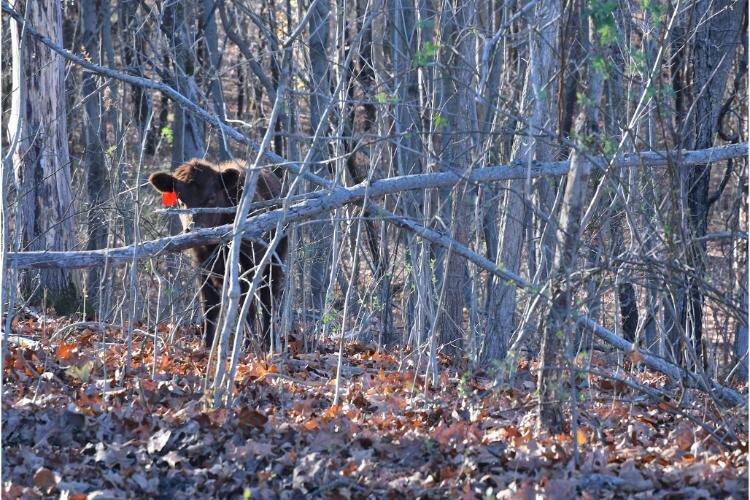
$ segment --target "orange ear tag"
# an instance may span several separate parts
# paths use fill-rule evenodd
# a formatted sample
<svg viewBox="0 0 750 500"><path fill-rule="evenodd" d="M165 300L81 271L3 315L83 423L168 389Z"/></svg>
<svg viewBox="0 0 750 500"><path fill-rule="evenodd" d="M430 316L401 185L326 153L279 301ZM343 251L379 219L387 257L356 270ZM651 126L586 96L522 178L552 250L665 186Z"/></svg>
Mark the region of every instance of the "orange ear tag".
<svg viewBox="0 0 750 500"><path fill-rule="evenodd" d="M166 207L170 207L174 206L177 202L177 193L173 191L171 192L163 192L162 195L162 201L164 206Z"/></svg>

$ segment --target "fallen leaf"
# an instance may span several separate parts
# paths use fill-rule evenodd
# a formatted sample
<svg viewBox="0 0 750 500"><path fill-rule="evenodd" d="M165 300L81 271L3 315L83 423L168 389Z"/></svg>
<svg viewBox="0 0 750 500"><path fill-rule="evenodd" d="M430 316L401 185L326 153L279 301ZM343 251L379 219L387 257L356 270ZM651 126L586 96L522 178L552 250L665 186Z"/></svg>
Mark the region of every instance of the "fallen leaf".
<svg viewBox="0 0 750 500"><path fill-rule="evenodd" d="M35 473L33 477L33 484L38 488L44 492L48 493L56 486L56 482L54 473L50 470L43 467L38 469Z"/></svg>
<svg viewBox="0 0 750 500"><path fill-rule="evenodd" d="M268 420L266 416L255 410L247 407L242 407L236 414L237 418L243 425L247 426L251 426L260 429L262 429Z"/></svg>
<svg viewBox="0 0 750 500"><path fill-rule="evenodd" d="M582 446L587 443L587 438L586 434L583 429L579 428L578 427L576 435L576 439L578 446Z"/></svg>
<svg viewBox="0 0 750 500"><path fill-rule="evenodd" d="M185 458L174 450L172 450L162 457L162 458L173 470L177 464L181 462L185 462L186 460Z"/></svg>
<svg viewBox="0 0 750 500"><path fill-rule="evenodd" d="M149 439L147 445L147 451L151 454L159 453L164 447L167 443L172 433L172 431L168 429L160 429L155 432Z"/></svg>
<svg viewBox="0 0 750 500"><path fill-rule="evenodd" d="M313 418L302 423L302 425L306 430L310 431L315 430L318 426L318 422L316 418Z"/></svg>
<svg viewBox="0 0 750 500"><path fill-rule="evenodd" d="M68 368L65 373L71 378L81 383L86 383L90 377L93 366L93 362L89 361L80 366L73 365Z"/></svg>
<svg viewBox="0 0 750 500"><path fill-rule="evenodd" d="M227 410L223 408L219 408L221 409L211 410L206 413L212 425L219 427L223 426L227 419Z"/></svg>
<svg viewBox="0 0 750 500"><path fill-rule="evenodd" d="M57 350L57 358L62 361L68 361L76 349L77 345L72 343L68 344L61 340Z"/></svg>

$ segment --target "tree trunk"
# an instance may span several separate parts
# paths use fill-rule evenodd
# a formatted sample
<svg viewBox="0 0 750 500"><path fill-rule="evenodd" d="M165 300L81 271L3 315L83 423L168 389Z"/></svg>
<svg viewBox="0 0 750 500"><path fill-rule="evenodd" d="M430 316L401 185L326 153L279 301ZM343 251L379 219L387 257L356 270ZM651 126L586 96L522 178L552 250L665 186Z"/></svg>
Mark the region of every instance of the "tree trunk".
<svg viewBox="0 0 750 500"><path fill-rule="evenodd" d="M94 73L85 72L82 84L82 95L85 99L85 121L84 130L85 144L84 161L88 199L88 235L87 250L105 248L107 244L108 230L107 211L103 205L110 195L110 181L105 163L104 146L106 139L106 131L101 119L103 113L101 92L97 87L97 82ZM100 14L94 0L81 0L81 37L84 48L95 63L99 64L100 45L99 40ZM99 268L92 268L86 272L86 289L88 304L100 316L103 311L99 311L100 272Z"/></svg>
<svg viewBox="0 0 750 500"><path fill-rule="evenodd" d="M478 125L476 106L473 96L474 69L469 65L473 58L474 36L470 34L469 27L474 25L476 13L476 1L461 2L446 3L441 15L441 45L440 58L443 66L439 101L440 105L440 115L447 123L435 125L441 133L441 144L438 153L441 170L468 173L473 166L477 143L476 133ZM436 330L445 353L456 355L463 347L464 302L464 288L467 269L465 259L455 252L448 250L440 299L441 307L438 311ZM469 205L466 201L467 185L461 182L448 192L444 192L440 199L444 201L443 217L450 223L450 230L455 241L463 245L468 245L469 235Z"/></svg>
<svg viewBox="0 0 750 500"><path fill-rule="evenodd" d="M739 364L736 374L736 380L744 381L748 379L749 352L748 337L748 315L740 313L737 321L733 349L735 361ZM738 246L734 252L734 261L735 289L740 291L741 302L747 309L748 305L748 259L747 244ZM738 221L740 227L748 229L749 209L746 196L748 184L747 166L744 166L739 185L743 188L741 196L745 199L740 202Z"/></svg>
<svg viewBox="0 0 750 500"><path fill-rule="evenodd" d="M556 106L552 82L557 72L555 56L558 44L559 7L558 2L550 1L537 5L534 14L535 27L529 29L530 55L521 107L533 113L528 125L528 133L520 137L514 145L514 159L522 163L548 160L552 155L551 148L535 139L541 128L555 130L556 124L554 119ZM506 197L501 239L496 260L498 264L517 275L520 267L526 212L527 187L525 178L509 181ZM515 327L516 301L516 287L497 280L492 293L493 302L489 312L488 330L483 359L485 363L505 359L509 341ZM540 194L546 201L553 193L547 181L541 181Z"/></svg>
<svg viewBox="0 0 750 500"><path fill-rule="evenodd" d="M195 81L196 59L192 49L193 45L186 19L186 5L181 2L168 2L164 7L161 28L171 44L172 55L173 59L174 85L177 91L194 102L198 102L199 92ZM172 151L172 167L175 168L189 159L196 157L203 157L206 151L204 137L203 121L180 106L175 106L173 110L174 114Z"/></svg>
<svg viewBox="0 0 750 500"><path fill-rule="evenodd" d="M120 0L118 7L118 14L119 28L123 39L122 50L122 57L129 73L139 76L144 76L142 67L143 61L143 52L146 46L144 42L146 26L139 23L140 19L137 16L138 0ZM133 114L141 136L147 134L144 153L148 155L154 155L157 141L157 127L151 127L147 129L149 114L153 106L150 95L140 87L135 85L130 88L132 93ZM100 16L106 15L109 11L104 4L106 11L102 10ZM114 51L113 47L107 49Z"/></svg>
<svg viewBox="0 0 750 500"><path fill-rule="evenodd" d="M29 250L65 251L75 248L74 206L73 208L64 85L64 60L30 36L20 41L21 26L11 20L13 88L14 95L8 131L20 130L20 141L13 157L13 164L19 203L15 228L19 232L22 249ZM79 295L74 277L70 272L59 269L44 269L24 274L20 283L20 293L36 306L52 306L60 314L69 314L77 310L80 304ZM62 13L60 1L52 0L34 0L26 6L27 19L31 25L56 43L62 45ZM17 2L15 8L24 12L24 7Z"/></svg>
<svg viewBox="0 0 750 500"><path fill-rule="evenodd" d="M692 18L700 21L696 31L690 38L692 52L689 66L692 72L691 94L695 97L692 103L683 103L682 109L678 108L678 126L681 130L682 146L701 148L712 147L717 130L717 123L734 54L739 46L740 25L747 3L730 0L697 0ZM709 205L708 199L712 165L708 164L701 168L679 168L680 196L685 201L687 210L686 223L682 225L684 233L683 241L690 241L686 249L687 265L697 279L686 275L683 286L678 290L679 299L671 335L673 340L681 335L673 328L678 327L689 335L700 359L702 355L703 293L700 282L706 269L706 240L699 240L707 233ZM688 84L686 71L681 84ZM688 108L686 114L679 113Z"/></svg>
<svg viewBox="0 0 750 500"><path fill-rule="evenodd" d="M330 78L328 57L330 0L320 0L315 5L315 10L310 18L309 30L310 34L308 39L313 88L310 97L310 120L313 133L320 128L323 134L328 135L328 127L321 123L325 108L330 104ZM308 257L309 264L307 268L309 277L309 303L317 319L321 317L324 307L324 300L327 288L327 280L330 258L332 229L329 222L324 221L309 226L308 237L308 247L311 251ZM313 172L326 177L327 163L322 163L327 157L327 141L318 141L317 150L313 152Z"/></svg>
<svg viewBox="0 0 750 500"><path fill-rule="evenodd" d="M210 65L208 69L209 85L209 89L215 112L221 122L226 122L225 109L225 104L218 73L220 62L220 55L218 45L218 38L215 11L215 2L218 0L202 0L202 7L204 34ZM218 135L219 155L219 159L222 161L230 160L231 156L227 140L221 131L217 130Z"/></svg>
<svg viewBox="0 0 750 500"><path fill-rule="evenodd" d="M551 307L546 319L543 332L541 360L538 380L539 394L539 427L559 434L563 429L563 405L566 395L564 369L566 363L565 352L571 337L569 319L573 293L570 277L576 269L577 250L580 239L580 224L587 201L588 182L592 168L590 160L578 150L574 150L571 157L559 227L557 233L557 249L552 268ZM589 86L585 91L589 100L576 119L574 136L579 143L579 148L586 148L588 144L598 144L599 106L603 90L603 74L589 66L588 77ZM589 36L590 51L596 53L596 28L590 19Z"/></svg>

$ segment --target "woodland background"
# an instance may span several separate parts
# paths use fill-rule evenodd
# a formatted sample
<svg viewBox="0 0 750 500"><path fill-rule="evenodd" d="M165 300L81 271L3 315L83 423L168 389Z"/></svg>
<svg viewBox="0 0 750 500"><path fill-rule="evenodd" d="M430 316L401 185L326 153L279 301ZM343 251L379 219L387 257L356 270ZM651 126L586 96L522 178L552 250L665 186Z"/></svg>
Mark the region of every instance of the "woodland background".
<svg viewBox="0 0 750 500"><path fill-rule="evenodd" d="M659 1L293 0L77 1L39 0L2 2L2 215L3 429L5 494L120 492L231 495L288 490L311 495L383 496L399 492L411 495L623 494L747 495L748 262L747 257L747 1L730 0ZM202 350L195 331L198 315L194 267L181 250L205 241L230 241L226 229L180 236L175 215L164 214L146 180L150 172L176 167L195 156L218 162L237 157L274 170L288 186L286 199L259 212L246 227L249 235L283 226L290 242L284 298L274 328L275 352L241 354L227 336L212 353ZM63 468L51 457L68 449L72 466Z"/></svg>

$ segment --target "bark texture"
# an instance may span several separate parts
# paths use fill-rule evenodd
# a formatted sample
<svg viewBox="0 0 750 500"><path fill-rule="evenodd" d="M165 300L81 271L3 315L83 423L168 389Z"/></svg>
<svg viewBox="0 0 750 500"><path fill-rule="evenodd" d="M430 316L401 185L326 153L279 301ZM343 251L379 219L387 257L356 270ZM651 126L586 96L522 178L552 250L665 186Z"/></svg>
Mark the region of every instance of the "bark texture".
<svg viewBox="0 0 750 500"><path fill-rule="evenodd" d="M13 158L18 207L16 228L22 249L36 251L64 251L73 249L75 243L74 210L71 191L71 179L64 86L64 59L27 34L21 42L21 26L16 22L11 22L14 93L9 129L13 133L18 130L20 139ZM26 273L20 281L21 295L37 306L53 306L59 314L69 314L77 310L79 303L79 293L72 274L64 269L44 269ZM60 2L53 0L34 0L26 6L27 20L43 34L58 44L62 45L62 14ZM19 1L15 7L24 10Z"/></svg>

